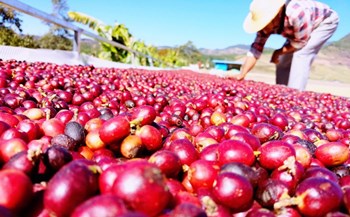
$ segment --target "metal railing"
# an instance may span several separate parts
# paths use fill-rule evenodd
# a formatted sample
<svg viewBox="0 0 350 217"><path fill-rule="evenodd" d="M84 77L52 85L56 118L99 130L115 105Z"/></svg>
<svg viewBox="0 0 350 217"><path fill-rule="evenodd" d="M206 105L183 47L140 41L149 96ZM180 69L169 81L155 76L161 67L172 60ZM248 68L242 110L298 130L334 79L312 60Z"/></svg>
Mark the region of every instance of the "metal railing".
<svg viewBox="0 0 350 217"><path fill-rule="evenodd" d="M129 48L124 45L107 39L76 26L69 22L67 22L37 9L30 6L19 1L15 0L0 0L0 3L5 6L14 10L19 11L40 19L46 22L53 23L61 27L72 30L74 31L73 46L73 51L80 53L80 49L81 37L82 34L95 39L96 40L108 43L116 47L123 49L132 53L134 60L134 55L142 56L148 58L149 61L152 67L153 65L153 61L157 61L161 63L161 61L151 57L151 56L142 53Z"/></svg>

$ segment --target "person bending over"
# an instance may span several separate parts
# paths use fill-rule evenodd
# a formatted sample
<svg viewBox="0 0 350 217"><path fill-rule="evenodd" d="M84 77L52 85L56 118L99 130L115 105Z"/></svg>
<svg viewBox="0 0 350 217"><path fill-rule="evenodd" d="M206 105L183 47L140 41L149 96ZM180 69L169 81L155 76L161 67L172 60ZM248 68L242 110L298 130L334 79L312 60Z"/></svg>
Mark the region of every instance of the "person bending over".
<svg viewBox="0 0 350 217"><path fill-rule="evenodd" d="M320 49L336 30L338 25L339 19L338 14L327 5L318 1L312 0L253 0L250 5L250 11L244 21L243 26L244 30L248 33L256 33L255 39L248 52L239 74L230 76L238 80L244 79L248 72L252 70L263 52L264 46L270 35L275 34L279 34L286 38L286 41L282 47L274 51L271 58L271 62L276 64L276 83L300 90L305 89L313 61Z"/></svg>

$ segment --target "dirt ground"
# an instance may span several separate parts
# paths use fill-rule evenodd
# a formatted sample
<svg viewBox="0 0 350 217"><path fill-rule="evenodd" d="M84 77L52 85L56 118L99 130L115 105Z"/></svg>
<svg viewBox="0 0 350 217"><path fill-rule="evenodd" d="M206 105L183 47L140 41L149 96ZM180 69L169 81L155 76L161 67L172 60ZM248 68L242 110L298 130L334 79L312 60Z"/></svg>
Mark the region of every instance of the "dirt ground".
<svg viewBox="0 0 350 217"><path fill-rule="evenodd" d="M350 84L348 83L342 83L338 81L325 81L309 79L307 85L306 90L308 91L312 91L320 93L329 93L333 95L340 96L342 96L350 98ZM249 73L248 74L246 78L247 79L262 82L264 82L270 84L275 84L275 76L274 74L270 74L254 72L253 71Z"/></svg>
<svg viewBox="0 0 350 217"><path fill-rule="evenodd" d="M347 64L345 59L332 59L324 53L320 53L315 60L312 66L309 79L307 85L306 90L318 92L323 93L330 93L334 95L347 97L350 98L350 66ZM262 56L254 69L247 75L247 79L265 82L271 84L275 84L275 67L270 61L270 53Z"/></svg>
<svg viewBox="0 0 350 217"><path fill-rule="evenodd" d="M325 80L321 78L316 80L317 76L311 75L307 83L306 91L313 91L319 93L329 93L333 95L338 96L346 97L350 99L350 82L341 82L338 80L328 79L330 80ZM260 68L254 69L248 73L245 79L250 80L267 83L268 84L275 84L275 74L272 69L268 71L265 66L261 70ZM239 71L225 71L212 69L210 70L201 70L198 72L204 73L215 74L223 77L230 76L231 73L239 73ZM342 76L349 76L348 70L344 75L336 71L332 71L336 76L333 75L334 79ZM327 73L325 73L319 73L323 75Z"/></svg>

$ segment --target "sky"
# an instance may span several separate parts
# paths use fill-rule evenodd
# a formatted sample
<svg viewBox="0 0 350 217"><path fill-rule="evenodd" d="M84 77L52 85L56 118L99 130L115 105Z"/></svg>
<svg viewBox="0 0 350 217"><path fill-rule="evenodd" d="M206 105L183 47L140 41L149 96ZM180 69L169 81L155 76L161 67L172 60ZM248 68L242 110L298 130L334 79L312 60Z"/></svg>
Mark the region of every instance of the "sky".
<svg viewBox="0 0 350 217"><path fill-rule="evenodd" d="M103 22L104 24L114 26L115 23L124 24L135 39L143 41L148 45L159 46L179 46L191 41L196 48L221 49L234 45L241 44L250 45L254 39L255 34L249 34L244 32L242 24L249 10L250 0L66 0L69 11L74 11L83 13L93 17ZM337 30L329 41L335 41L340 39L350 33L350 0L319 0L331 6L340 15L340 23ZM23 14L19 17L23 20L22 25L25 34L41 35L46 33L48 29L46 25L38 19ZM50 0L21 0L21 2L48 13L52 12L52 5ZM285 40L280 36L276 35L269 39L266 46L274 48L278 48L282 46Z"/></svg>

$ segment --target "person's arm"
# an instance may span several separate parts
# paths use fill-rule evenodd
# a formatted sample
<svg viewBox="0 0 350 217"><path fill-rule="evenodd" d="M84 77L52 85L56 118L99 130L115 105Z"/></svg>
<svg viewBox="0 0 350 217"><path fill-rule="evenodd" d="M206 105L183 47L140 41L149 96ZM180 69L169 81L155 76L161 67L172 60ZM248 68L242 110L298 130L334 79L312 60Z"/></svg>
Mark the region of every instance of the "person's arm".
<svg viewBox="0 0 350 217"><path fill-rule="evenodd" d="M257 61L257 58L253 56L247 56L244 62L241 67L240 73L236 75L232 76L236 79L239 80L243 80L246 76L254 67Z"/></svg>
<svg viewBox="0 0 350 217"><path fill-rule="evenodd" d="M310 38L312 30L313 25L312 24L313 17L309 10L305 10L301 2L295 1L294 3L295 5L288 8L292 8L286 12L288 14L289 22L293 28L294 36L293 40L287 40L283 47L277 50L275 50L271 58L272 63L278 64L279 60L279 56L285 54L294 52L299 49L305 46Z"/></svg>
<svg viewBox="0 0 350 217"><path fill-rule="evenodd" d="M240 73L235 75L230 76L230 78L233 78L239 80L243 80L248 73L253 69L261 55L265 44L269 36L260 31L261 32L258 32L254 41L251 46L250 50L248 52L243 64L242 65L240 71Z"/></svg>
<svg viewBox="0 0 350 217"><path fill-rule="evenodd" d="M274 51L271 58L270 62L273 63L278 64L279 62L279 56L284 54L291 53L297 50L297 49L293 47L290 43L286 43L283 47Z"/></svg>

